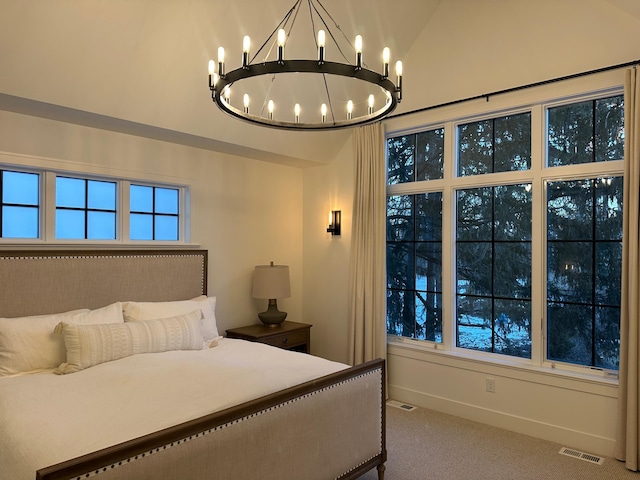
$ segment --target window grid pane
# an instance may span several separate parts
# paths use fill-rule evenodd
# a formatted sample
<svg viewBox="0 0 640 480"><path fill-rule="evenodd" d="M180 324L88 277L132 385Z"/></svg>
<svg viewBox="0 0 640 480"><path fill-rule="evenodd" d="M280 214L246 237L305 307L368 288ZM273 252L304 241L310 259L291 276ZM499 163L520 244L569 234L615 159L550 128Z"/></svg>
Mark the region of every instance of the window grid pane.
<svg viewBox="0 0 640 480"><path fill-rule="evenodd" d="M117 184L114 182L57 176L56 181L56 203L55 230L57 239L71 239L112 240L116 239L116 228L117 216L116 212L117 196Z"/></svg>
<svg viewBox="0 0 640 480"><path fill-rule="evenodd" d="M387 139L387 181L388 185L418 181L440 179L444 177L444 128L439 128L418 133Z"/></svg>
<svg viewBox="0 0 640 480"><path fill-rule="evenodd" d="M458 157L458 176L468 176L510 171L528 170L531 166L531 113L512 115L459 125L457 145Z"/></svg>
<svg viewBox="0 0 640 480"><path fill-rule="evenodd" d="M456 343L458 347L526 358L531 358L531 195L529 184L459 190L457 194L456 291Z"/></svg>
<svg viewBox="0 0 640 480"><path fill-rule="evenodd" d="M619 319L622 266L622 208L623 188L622 177L597 178L568 182L549 182L547 186L547 330L547 358L551 360L614 370L618 368L619 348Z"/></svg>
<svg viewBox="0 0 640 480"><path fill-rule="evenodd" d="M179 241L179 190L171 188L135 185L130 186L130 236L132 240Z"/></svg>
<svg viewBox="0 0 640 480"><path fill-rule="evenodd" d="M624 105L623 94L603 99L592 100L551 108L547 112L548 145L547 154L547 163L549 167L565 165L571 165L622 159L624 155Z"/></svg>
<svg viewBox="0 0 640 480"><path fill-rule="evenodd" d="M387 327L388 333L416 339L442 342L442 193L436 192L419 195L389 196L387 200Z"/></svg>
<svg viewBox="0 0 640 480"><path fill-rule="evenodd" d="M39 202L40 192L40 174L32 173L0 170L0 238L33 239L39 238L40 206Z"/></svg>

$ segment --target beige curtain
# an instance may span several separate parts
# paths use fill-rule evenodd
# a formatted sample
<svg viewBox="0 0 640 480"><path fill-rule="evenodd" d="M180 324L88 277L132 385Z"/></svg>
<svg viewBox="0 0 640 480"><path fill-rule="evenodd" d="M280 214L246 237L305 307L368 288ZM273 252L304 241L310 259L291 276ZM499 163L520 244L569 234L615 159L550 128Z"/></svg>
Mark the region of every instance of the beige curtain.
<svg viewBox="0 0 640 480"><path fill-rule="evenodd" d="M349 270L349 289L350 307L349 330L349 360L353 366L375 358L386 358L386 268L385 261L386 227L386 172L384 150L384 130L380 123L356 128L353 136L355 177L352 228L351 256Z"/></svg>
<svg viewBox="0 0 640 480"><path fill-rule="evenodd" d="M640 456L640 420L639 416L640 378L640 325L639 298L640 294L639 261L638 253L640 232L639 227L640 163L640 77L635 67L626 71L624 96L625 108L625 135L623 239L621 316L621 338L619 379L618 419L615 457L626 462L627 469L637 470Z"/></svg>

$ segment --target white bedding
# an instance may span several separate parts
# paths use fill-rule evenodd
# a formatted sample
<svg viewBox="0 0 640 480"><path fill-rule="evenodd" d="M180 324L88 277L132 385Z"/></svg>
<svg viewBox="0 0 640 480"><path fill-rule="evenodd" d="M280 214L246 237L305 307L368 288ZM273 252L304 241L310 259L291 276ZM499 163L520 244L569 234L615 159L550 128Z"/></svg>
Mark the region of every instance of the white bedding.
<svg viewBox="0 0 640 480"><path fill-rule="evenodd" d="M174 351L136 355L105 363L68 375L58 375L46 372L0 379L0 479L33 480L38 469L189 420L328 374L348 368L348 366L305 354L287 351L260 344L224 338L214 348L196 351Z"/></svg>

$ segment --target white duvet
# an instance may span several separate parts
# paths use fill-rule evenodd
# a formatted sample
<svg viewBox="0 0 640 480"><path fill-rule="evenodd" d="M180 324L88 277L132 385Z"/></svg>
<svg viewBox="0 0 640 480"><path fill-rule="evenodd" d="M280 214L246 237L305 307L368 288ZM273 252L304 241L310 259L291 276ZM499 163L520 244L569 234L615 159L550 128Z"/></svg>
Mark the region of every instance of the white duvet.
<svg viewBox="0 0 640 480"><path fill-rule="evenodd" d="M349 367L305 354L287 351L261 344L224 338L214 348L198 351L176 351L136 355L92 367L73 374L61 375L46 372L0 379L0 480L33 480L37 469L51 465L241 403Z"/></svg>

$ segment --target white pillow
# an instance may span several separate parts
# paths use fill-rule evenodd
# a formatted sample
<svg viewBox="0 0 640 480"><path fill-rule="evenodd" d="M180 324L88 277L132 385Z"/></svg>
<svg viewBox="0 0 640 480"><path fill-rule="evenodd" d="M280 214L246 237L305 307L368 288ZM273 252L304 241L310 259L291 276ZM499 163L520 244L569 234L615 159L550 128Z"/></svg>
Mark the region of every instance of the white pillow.
<svg viewBox="0 0 640 480"><path fill-rule="evenodd" d="M124 323L121 303L115 303L96 310L83 309L57 314L10 318L0 318L0 377L6 376L54 369L66 360L66 351L62 337L54 333L55 326L62 322L73 324L89 324Z"/></svg>
<svg viewBox="0 0 640 480"><path fill-rule="evenodd" d="M201 311L198 309L188 314L167 318L117 324L77 325L62 322L61 326L67 353L66 362L60 364L55 373L64 374L76 372L95 365L136 354L162 352L172 350L199 350L205 348L200 328Z"/></svg>
<svg viewBox="0 0 640 480"><path fill-rule="evenodd" d="M208 297L203 295L190 300L161 302L135 302L131 301L123 303L123 312L125 322L148 320L186 314L196 309L202 310L201 329L203 338L208 345L220 338L217 326L215 313L216 297Z"/></svg>

